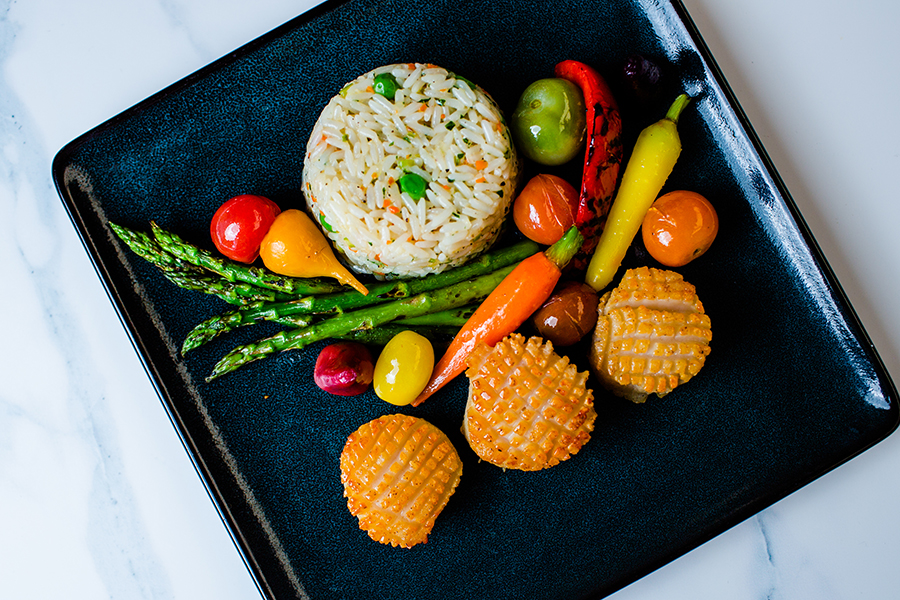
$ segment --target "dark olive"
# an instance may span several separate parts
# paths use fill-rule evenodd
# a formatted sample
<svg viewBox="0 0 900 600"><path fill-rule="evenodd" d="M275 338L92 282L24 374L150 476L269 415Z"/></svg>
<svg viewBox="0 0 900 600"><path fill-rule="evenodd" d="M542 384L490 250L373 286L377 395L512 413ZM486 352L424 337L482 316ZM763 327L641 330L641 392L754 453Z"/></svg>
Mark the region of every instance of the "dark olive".
<svg viewBox="0 0 900 600"><path fill-rule="evenodd" d="M660 69L656 63L641 55L637 54L632 54L627 57L623 66L623 72L626 79L634 85L642 87L650 87L654 86L659 82L660 76Z"/></svg>
<svg viewBox="0 0 900 600"><path fill-rule="evenodd" d="M623 66L623 73L625 81L629 84L636 96L642 102L647 102L653 100L659 92L661 86L660 82L662 73L657 63L639 54L632 54L627 57Z"/></svg>
<svg viewBox="0 0 900 600"><path fill-rule="evenodd" d="M575 281L569 281L561 285L554 293L532 316L532 322L540 336L550 341L556 346L569 346L575 344L594 328L597 318L597 311L599 300L597 293L588 285Z"/></svg>

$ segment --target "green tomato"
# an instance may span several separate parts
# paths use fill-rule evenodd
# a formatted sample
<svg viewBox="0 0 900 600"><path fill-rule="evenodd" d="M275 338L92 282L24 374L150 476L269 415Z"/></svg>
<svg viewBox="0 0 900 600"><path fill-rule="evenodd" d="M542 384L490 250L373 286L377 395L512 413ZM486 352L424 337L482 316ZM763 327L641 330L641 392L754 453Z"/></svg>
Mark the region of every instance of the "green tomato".
<svg viewBox="0 0 900 600"><path fill-rule="evenodd" d="M374 390L377 396L388 403L401 406L410 404L422 391L430 379L434 365L434 350L428 339L412 331L407 330L399 333L386 344L376 362L373 378Z"/></svg>
<svg viewBox="0 0 900 600"><path fill-rule="evenodd" d="M511 118L511 130L519 149L524 155L538 163L546 165L560 165L574 158L584 142L586 130L586 110L582 93L576 85L567 80L555 78L537 80L527 87L523 93Z"/></svg>

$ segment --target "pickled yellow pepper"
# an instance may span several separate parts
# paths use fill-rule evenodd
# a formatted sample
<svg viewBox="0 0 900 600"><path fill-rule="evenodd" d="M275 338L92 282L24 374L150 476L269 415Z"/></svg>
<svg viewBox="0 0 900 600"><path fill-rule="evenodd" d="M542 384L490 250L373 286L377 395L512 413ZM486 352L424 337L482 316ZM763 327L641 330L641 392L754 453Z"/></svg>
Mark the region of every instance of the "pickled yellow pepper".
<svg viewBox="0 0 900 600"><path fill-rule="evenodd" d="M690 101L689 95L681 94L676 98L663 119L645 128L639 135L625 171L606 223L586 273L586 283L599 292L611 283L648 210L657 197L681 153L681 144L677 128L678 117Z"/></svg>
<svg viewBox="0 0 900 600"><path fill-rule="evenodd" d="M288 209L278 215L261 243L260 256L267 269L279 274L294 277L313 277L326 276L335 278L342 284L351 286L362 294L367 295L368 291L339 261L334 254L327 240L307 214L300 209Z"/></svg>

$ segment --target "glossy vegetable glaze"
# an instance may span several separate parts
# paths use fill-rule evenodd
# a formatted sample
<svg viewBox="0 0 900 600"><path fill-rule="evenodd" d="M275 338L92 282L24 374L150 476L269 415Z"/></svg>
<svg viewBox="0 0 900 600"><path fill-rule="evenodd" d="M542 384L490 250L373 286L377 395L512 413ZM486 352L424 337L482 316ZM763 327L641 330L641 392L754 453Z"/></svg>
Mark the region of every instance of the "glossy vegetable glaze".
<svg viewBox="0 0 900 600"><path fill-rule="evenodd" d="M577 190L565 180L555 175L539 174L530 180L515 199L513 207L513 221L521 233L530 239L540 244L549 245L557 242L574 223L579 199Z"/></svg>
<svg viewBox="0 0 900 600"><path fill-rule="evenodd" d="M314 369L314 380L317 386L324 391L334 395L345 396L352 396L364 393L373 383L374 363L371 353L363 344L355 342L338 342L324 347L318 355Z"/></svg>
<svg viewBox="0 0 900 600"><path fill-rule="evenodd" d="M646 102L655 97L658 91L661 79L661 71L659 65L651 59L639 54L629 54L623 63L622 72L624 79L628 83L638 99Z"/></svg>
<svg viewBox="0 0 900 600"><path fill-rule="evenodd" d="M399 88L399 84L396 78L391 73L382 73L374 76L374 91L379 94L390 100L394 99L397 89Z"/></svg>
<svg viewBox="0 0 900 600"><path fill-rule="evenodd" d="M532 322L538 334L551 342L556 346L563 347L573 345L594 329L597 320L598 294L589 286L579 281L569 281L563 283L532 316Z"/></svg>
<svg viewBox="0 0 900 600"><path fill-rule="evenodd" d="M228 200L218 208L211 219L210 228L210 235L217 250L230 259L248 264L252 263L258 258L261 242L274 221L281 211L277 204L265 197L254 195L239 195Z"/></svg>
<svg viewBox="0 0 900 600"><path fill-rule="evenodd" d="M536 80L525 89L511 117L511 130L518 149L527 157L542 165L561 165L575 157L584 142L586 126L586 116L584 100L578 87L569 81L558 78Z"/></svg>
<svg viewBox="0 0 900 600"><path fill-rule="evenodd" d="M261 243L260 254L266 267L276 273L293 277L312 277L327 276L332 277L364 294L368 293L365 287L338 261L326 239L306 213L297 209L289 209L278 215Z"/></svg>
<svg viewBox="0 0 900 600"><path fill-rule="evenodd" d="M689 97L682 93L675 100L664 118L645 128L639 135L627 165L608 219L588 267L585 281L599 292L611 283L650 206L656 198L672 170L681 152L681 143L677 128L678 118L689 102Z"/></svg>
<svg viewBox="0 0 900 600"><path fill-rule="evenodd" d="M644 246L653 258L662 264L671 267L680 267L703 255L711 246L717 235L719 225L717 213L707 198L695 192L680 190L676 190L659 197L651 206L644 218L641 228Z"/></svg>
<svg viewBox="0 0 900 600"><path fill-rule="evenodd" d="M427 383L434 364L434 352L430 341L420 334L407 330L399 333L390 340L382 350L376 362L374 374L374 388L377 396L388 403L396 405L408 405L417 397Z"/></svg>
<svg viewBox="0 0 900 600"><path fill-rule="evenodd" d="M565 60L555 66L556 75L574 83L581 89L586 106L586 144L578 209L575 222L585 239L584 245L571 263L571 269L581 272L585 269L598 240L598 236L605 223L616 187L623 154L622 136L622 124L617 103L607 83L597 71L585 63L573 60Z"/></svg>
<svg viewBox="0 0 900 600"><path fill-rule="evenodd" d="M789 197L692 25L683 25L683 8L664 1L595 3L522 0L478 4L478 18L455 2L420 3L361 0L328 5L237 51L67 146L54 163L54 179L173 419L191 443L194 459L255 576L273 598L411 600L420 591L461 600L602 597L686 552L869 447L896 427L897 392ZM333 402L307 378L273 377L282 368L313 369L315 352L289 352L217 382L202 382L215 356L212 349L183 359L172 353L173 332L186 331L220 305L216 298L183 292L109 235L108 221L137 226L153 219L177 230L183 222L202 231L218 204L237 189L272 190L274 200L301 188L295 133L312 128L316 105L341 88L349 75L371 67L375 56L391 57L417 47L490 87L501 107L512 107L531 78L550 72L558 58L576 55L606 69L628 50L659 58L671 77L663 94L687 87L704 95L681 127L686 149L669 183L685 189L700 175L728 192L728 201L716 206L729 235L690 268L706 304L739 347L727 348L721 335L714 359L680 397L634 409L603 401L596 439L558 472L520 475L473 462L471 480L459 488L428 544L409 552L379 547L360 531L341 500L324 501L323 491L336 489L335 468L323 468L323 447L332 458L353 429L387 411L363 402ZM465 394L461 381L415 411L459 439L458 407ZM636 134L642 118L659 113L635 109L630 102L623 116ZM539 518L549 496L556 518ZM555 52L532 52L549 39ZM828 373L827 377L798 378L796 373ZM746 329L742 324L762 321L770 327ZM810 402L782 402L785 397L806 398ZM297 398L310 398L299 411Z"/></svg>

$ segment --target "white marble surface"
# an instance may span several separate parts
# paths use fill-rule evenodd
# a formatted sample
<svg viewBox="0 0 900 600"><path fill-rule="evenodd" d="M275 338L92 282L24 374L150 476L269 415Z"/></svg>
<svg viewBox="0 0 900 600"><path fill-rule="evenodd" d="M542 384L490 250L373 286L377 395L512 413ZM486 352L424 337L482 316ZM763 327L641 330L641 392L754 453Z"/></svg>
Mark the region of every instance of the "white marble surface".
<svg viewBox="0 0 900 600"><path fill-rule="evenodd" d="M171 83L305 10L315 1L161 0L4 0L0 2L0 290L0 582L0 597L21 599L182 598L229 600L259 597L257 591L151 387L50 181L50 161L66 142ZM870 333L890 372L900 378L900 317L894 312L900 292L897 174L900 170L900 84L900 4L892 0L685 0L690 11ZM900 437L895 436L719 537L612 596L617 599L888 599L900 594Z"/></svg>

